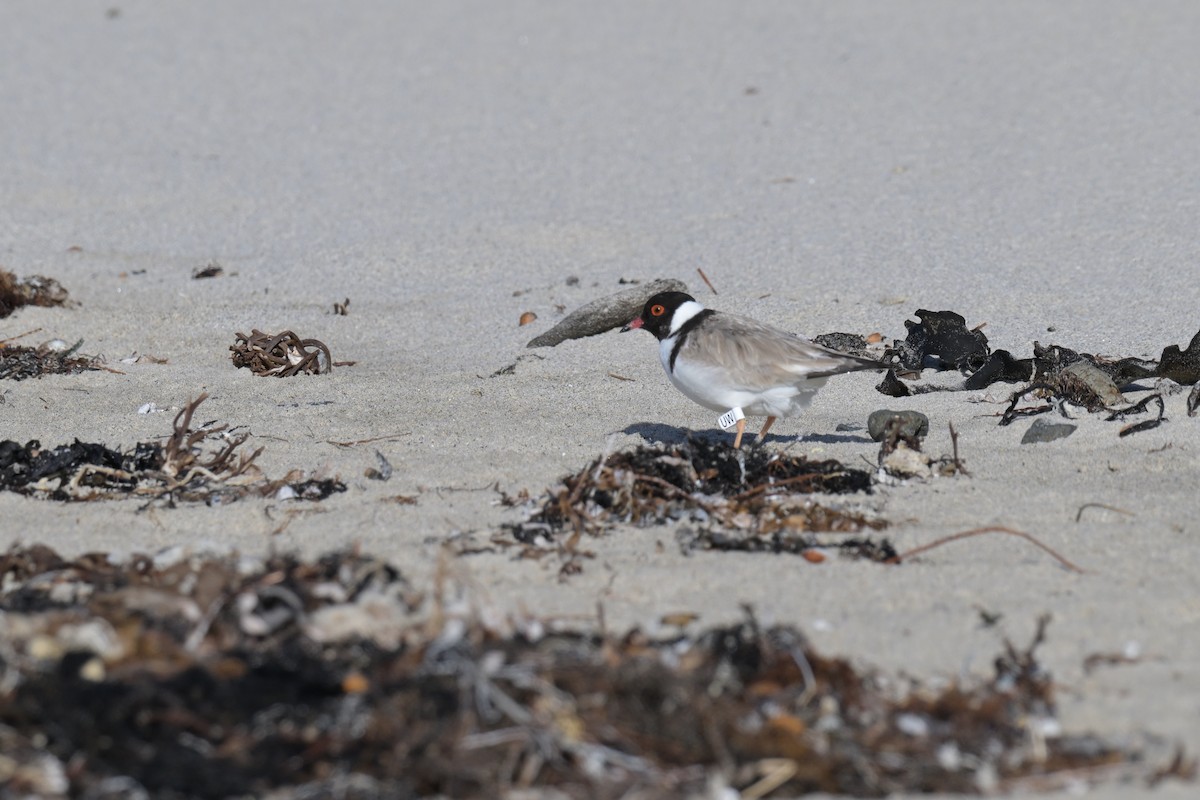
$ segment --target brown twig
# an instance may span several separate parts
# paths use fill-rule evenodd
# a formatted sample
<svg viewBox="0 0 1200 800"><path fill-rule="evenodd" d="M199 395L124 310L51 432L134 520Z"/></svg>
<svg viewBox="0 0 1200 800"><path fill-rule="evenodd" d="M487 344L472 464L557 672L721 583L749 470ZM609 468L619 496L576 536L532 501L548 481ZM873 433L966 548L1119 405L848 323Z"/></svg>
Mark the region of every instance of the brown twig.
<svg viewBox="0 0 1200 800"><path fill-rule="evenodd" d="M695 504L706 512L728 525L728 522L723 510L713 505L700 500L661 478L653 476L634 473L634 480L653 484L687 501Z"/></svg>
<svg viewBox="0 0 1200 800"><path fill-rule="evenodd" d="M715 295L719 294L711 282L702 269L698 268L697 267L697 271L704 282L712 292Z"/></svg>
<svg viewBox="0 0 1200 800"><path fill-rule="evenodd" d="M762 483L746 491L728 498L732 502L738 502L747 500L760 494L766 493L778 488L800 484L805 485L829 477L829 474L809 473L775 481L771 483Z"/></svg>
<svg viewBox="0 0 1200 800"><path fill-rule="evenodd" d="M325 442L340 448L348 448L360 445L382 441L388 441L411 435L411 432L402 432L352 441L345 441L325 440Z"/></svg>
<svg viewBox="0 0 1200 800"><path fill-rule="evenodd" d="M966 468L959 456L958 434L952 422L948 422L952 446L952 462L956 471L969 477L972 477L970 472Z"/></svg>
<svg viewBox="0 0 1200 800"><path fill-rule="evenodd" d="M7 345L9 343L41 331L44 329L39 327L14 336L9 337L4 339L0 339L0 347Z"/></svg>
<svg viewBox="0 0 1200 800"><path fill-rule="evenodd" d="M905 560L917 555L953 541L989 533L1002 533L1023 538L1049 554L1068 570L1083 574L1087 571L1076 565L1028 533L1014 529L1001 526L989 526L952 534L909 550L890 559L887 563L901 563Z"/></svg>
<svg viewBox="0 0 1200 800"><path fill-rule="evenodd" d="M1121 514L1129 516L1135 516L1137 515L1133 512L1113 506L1101 503L1092 502L1081 505L1078 510L1075 518L1075 522L1080 522L1084 511L1089 508L1101 508Z"/></svg>

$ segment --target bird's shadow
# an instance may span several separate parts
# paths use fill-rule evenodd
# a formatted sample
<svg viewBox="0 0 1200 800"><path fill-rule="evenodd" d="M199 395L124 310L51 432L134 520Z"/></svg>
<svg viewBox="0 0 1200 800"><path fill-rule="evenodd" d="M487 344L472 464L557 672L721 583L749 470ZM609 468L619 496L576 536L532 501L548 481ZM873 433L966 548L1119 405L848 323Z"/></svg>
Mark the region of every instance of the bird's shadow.
<svg viewBox="0 0 1200 800"><path fill-rule="evenodd" d="M694 430L660 423L636 422L621 431L626 434L640 436L647 441L673 445L685 443L690 437L708 441L725 442L732 442L734 434L717 428ZM766 438L767 442L791 444L805 442L828 444L845 443L868 443L872 441L869 437L857 435L833 434L780 435L769 433ZM753 444L757 443L755 439L756 432L747 428L746 440Z"/></svg>

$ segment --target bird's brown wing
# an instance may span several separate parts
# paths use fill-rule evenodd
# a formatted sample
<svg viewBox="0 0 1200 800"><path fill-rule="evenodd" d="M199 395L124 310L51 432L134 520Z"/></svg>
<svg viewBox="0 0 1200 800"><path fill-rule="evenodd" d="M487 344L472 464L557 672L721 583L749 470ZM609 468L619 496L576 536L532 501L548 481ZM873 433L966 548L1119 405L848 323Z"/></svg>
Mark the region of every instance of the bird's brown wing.
<svg viewBox="0 0 1200 800"><path fill-rule="evenodd" d="M851 371L885 368L880 362L836 352L788 332L739 315L716 313L687 337L680 355L692 360L708 362L724 371L734 383L749 388L758 388L795 383L803 379L820 378Z"/></svg>

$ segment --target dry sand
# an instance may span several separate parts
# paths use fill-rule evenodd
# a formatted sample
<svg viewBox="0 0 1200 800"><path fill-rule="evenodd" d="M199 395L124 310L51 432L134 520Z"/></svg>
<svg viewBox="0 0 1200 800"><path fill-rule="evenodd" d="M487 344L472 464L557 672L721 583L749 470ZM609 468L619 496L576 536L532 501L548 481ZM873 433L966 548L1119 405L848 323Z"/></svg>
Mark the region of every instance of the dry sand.
<svg viewBox="0 0 1200 800"><path fill-rule="evenodd" d="M1028 357L1034 340L1105 354L1151 356L1196 334L1200 94L1199 6L1188 3L821 4L295 3L92 3L5 2L6 42L0 53L0 266L59 278L78 307L23 310L0 322L0 339L40 327L32 342L61 336L113 361L138 351L170 362L0 385L0 438L131 444L169 431L172 413L137 414L148 401L171 410L208 391L200 417L249 427L268 473L322 468L347 480L350 490L288 519L285 504L256 501L138 513L134 501L65 505L0 494L0 543L45 542L65 552L150 550L180 543L319 552L357 541L426 582L446 538L517 518L488 487L536 493L607 449L714 427L712 416L668 387L649 335L612 333L531 352L523 344L573 307L621 288L618 279L683 278L705 302L809 334L838 330L900 336L916 308L953 309L985 329L993 345ZM780 422L771 445L854 463L877 452L863 432L837 430L881 407L920 409L933 421L927 449L949 453L947 422L956 425L972 476L882 488L858 501L894 522L889 534L902 549L972 526L1005 525L1031 532L1089 571L1075 576L1023 542L995 536L948 546L905 566L727 554L679 555L672 529L626 529L589 544L598 556L564 584L553 565L484 554L460 561L491 605L591 620L602 603L610 626L657 627L664 612L699 611L702 625L731 620L747 602L767 621L798 624L824 652L927 678L988 673L1000 634L980 628L980 608L1003 615L1001 629L1023 643L1044 611L1055 617L1041 658L1062 684L1062 725L1131 741L1152 734L1200 753L1199 420L1186 417L1184 392L1166 397L1168 424L1123 440L1101 415L1084 415L1074 436L1051 444L1019 445L1027 421L1002 429L981 393L939 393L897 401L874 392L874 375L834 380L803 419ZM319 337L352 366L318 378L264 379L231 367L226 347L251 327ZM1139 662L1083 672L1086 656L1133 647ZM377 446L396 468L388 484L362 478ZM225 276L193 281L190 270L216 260ZM393 440L343 450L327 443L395 435ZM1149 796L1188 797L1194 788L1167 784ZM1132 797L1145 790L1109 785L1101 796ZM384 502L394 494L419 495L415 507ZM713 297L696 276L700 266L721 293ZM521 357L513 375L488 377ZM349 316L330 313L349 297Z"/></svg>

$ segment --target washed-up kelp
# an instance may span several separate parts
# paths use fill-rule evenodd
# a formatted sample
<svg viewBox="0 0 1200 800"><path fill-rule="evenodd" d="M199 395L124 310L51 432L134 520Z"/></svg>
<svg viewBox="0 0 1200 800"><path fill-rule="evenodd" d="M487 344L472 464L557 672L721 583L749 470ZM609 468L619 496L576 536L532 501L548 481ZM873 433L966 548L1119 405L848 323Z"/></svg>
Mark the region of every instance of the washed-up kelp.
<svg viewBox="0 0 1200 800"><path fill-rule="evenodd" d="M311 374L330 373L334 364L328 346L316 339L301 339L291 330L276 334L268 334L254 328L250 335L237 332L235 344L230 346L232 363L238 368L249 368L255 375L264 376L289 377L304 373Z"/></svg>
<svg viewBox="0 0 1200 800"><path fill-rule="evenodd" d="M1141 379L1168 378L1182 385L1200 384L1200 331L1193 337L1186 350L1172 344L1164 348L1159 362L1136 358L1111 359L1080 352L1062 346L1033 343L1034 358L1018 359L1005 350L991 351L980 328L968 330L962 316L949 311L933 312L918 310L919 323L906 321L910 333L904 342L896 341L885 353L883 361L894 368L876 388L882 393L900 398L914 391L897 377L896 370L918 371L923 368L957 369L966 376L962 389L979 390L998 381L1028 384L1011 395L1009 407L1000 419L1003 426L1018 417L1044 413L1065 403L1081 407L1091 412L1108 411L1110 420L1144 412L1148 403L1158 400L1159 417L1122 428L1121 437L1156 427L1165 421L1161 395L1153 395L1129 406L1120 390ZM1028 395L1049 401L1019 410L1017 404Z"/></svg>
<svg viewBox="0 0 1200 800"><path fill-rule="evenodd" d="M0 269L0 319L9 316L16 308L27 305L50 307L63 305L68 300L68 292L53 278L37 275L19 279L10 271Z"/></svg>
<svg viewBox="0 0 1200 800"><path fill-rule="evenodd" d="M180 410L175 418L172 432L164 442L140 442L130 451L117 450L101 444L81 442L46 448L36 439L23 444L8 440L0 442L0 489L62 501L83 501L133 496L214 504L232 501L251 494L304 499L322 499L335 491L345 491L345 485L337 481L307 479L298 469L279 480L267 480L254 464L263 447L246 454L242 449L249 434L232 434L226 424L212 424L193 430L190 423L197 408L208 396L203 394Z"/></svg>
<svg viewBox="0 0 1200 800"><path fill-rule="evenodd" d="M978 329L968 330L965 325L965 318L952 311L933 312L920 308L915 314L921 322L904 321L908 332L905 342L896 342L888 354L900 366L909 370L931 368L940 370L953 369L972 372L982 365L990 353L986 336Z"/></svg>
<svg viewBox="0 0 1200 800"><path fill-rule="evenodd" d="M792 626L761 627L750 611L741 622L664 639L565 629L536 617L485 623L442 578L436 598L423 598L391 565L353 552L330 553L311 563L279 554L264 560L171 551L120 558L97 552L69 560L41 545L0 554L0 601L5 629L0 690L0 786L9 793L42 797L145 796L182 799L257 796L376 798L496 798L518 789L555 789L567 798L678 797L719 789L754 797L822 792L861 796L906 792L986 792L1054 787L1113 777L1147 780L1191 774L1193 763L1182 757L1157 772L1136 752L1091 736L1063 733L1055 718L1055 684L1036 659L1046 623L1026 648L1005 641L992 678L927 688L910 678L904 692L872 671L818 653Z"/></svg>
<svg viewBox="0 0 1200 800"><path fill-rule="evenodd" d="M100 358L93 356L75 355L82 343L80 339L75 345L68 347L64 345L59 347L57 342L46 343L36 348L9 344L0 342L0 380L7 379L19 381L48 374L75 374L86 371L103 369Z"/></svg>
<svg viewBox="0 0 1200 800"><path fill-rule="evenodd" d="M905 321L909 336L902 342L897 341L885 352L884 362L909 371L930 368L941 370L956 369L968 377L963 387L969 390L980 389L997 381L1013 383L1048 383L1073 364L1085 361L1107 375L1118 389L1141 379L1168 378L1182 385L1191 385L1200 380L1200 331L1195 334L1185 351L1174 345L1165 346L1159 361L1134 358L1109 359L1053 344L1044 346L1034 341L1032 358L1018 359L1006 350L991 350L986 336L979 327L967 330L965 318L951 311L932 312L921 308L915 313L921 322Z"/></svg>
<svg viewBox="0 0 1200 800"><path fill-rule="evenodd" d="M526 521L505 526L506 533L525 546L544 547L564 532L601 534L618 522L644 526L676 520L689 520L733 532L720 541L749 537L767 537L776 544L762 549L784 552L804 549L788 540L823 531L850 532L885 526L883 521L818 503L809 495L871 492L871 474L833 460L817 461L760 448L737 449L693 437L682 445L646 446L605 456L570 476L530 506L534 507ZM720 549L759 549L751 544Z"/></svg>

